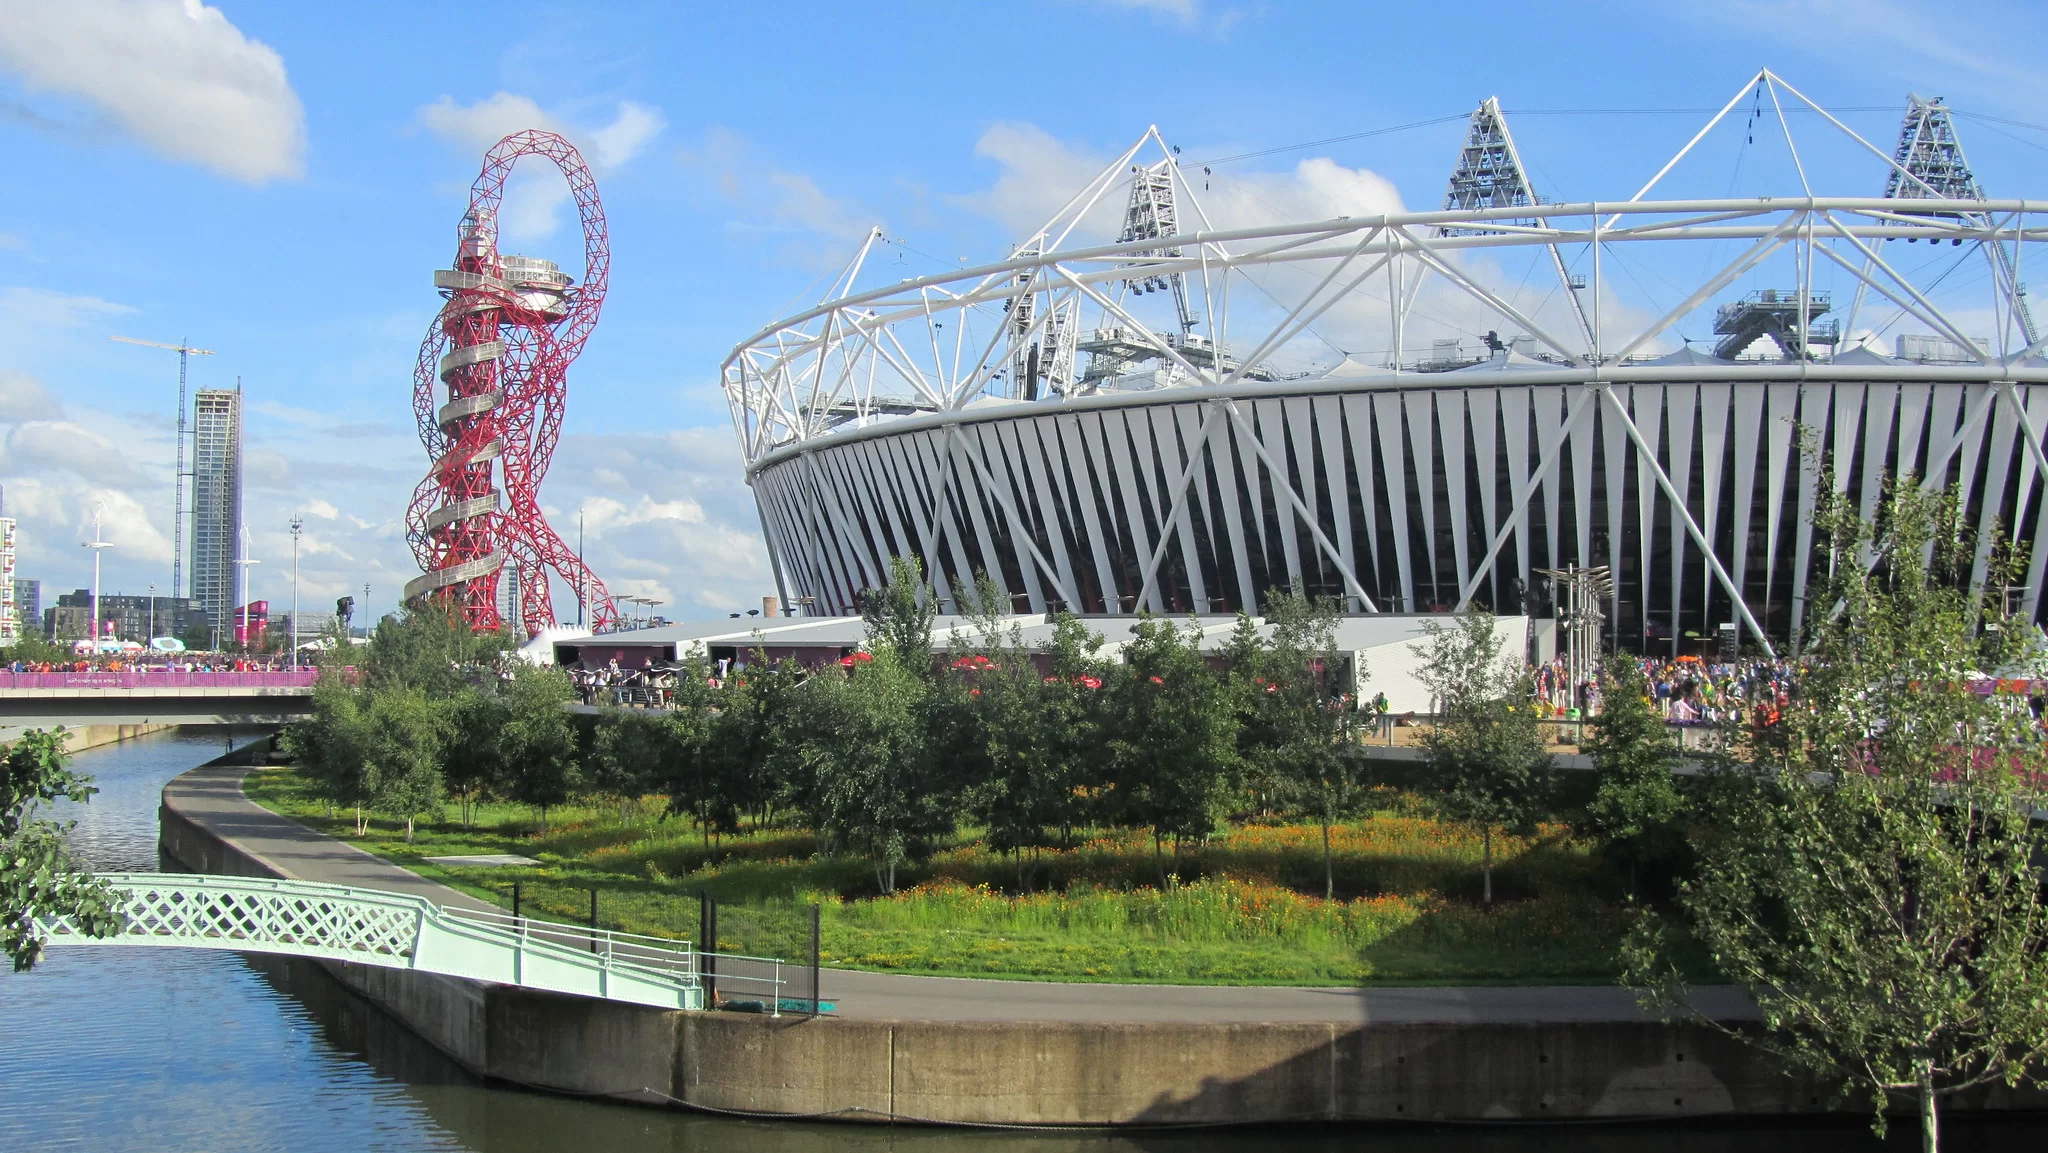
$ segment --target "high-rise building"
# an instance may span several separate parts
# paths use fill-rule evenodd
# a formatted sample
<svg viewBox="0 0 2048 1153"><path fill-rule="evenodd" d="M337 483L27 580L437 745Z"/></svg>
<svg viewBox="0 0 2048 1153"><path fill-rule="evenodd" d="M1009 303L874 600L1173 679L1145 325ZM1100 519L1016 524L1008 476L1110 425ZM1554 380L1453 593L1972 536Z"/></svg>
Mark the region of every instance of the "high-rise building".
<svg viewBox="0 0 2048 1153"><path fill-rule="evenodd" d="M14 600L16 619L21 625L22 631L26 633L38 625L42 618L42 607L40 601L40 580L16 578L9 582Z"/></svg>
<svg viewBox="0 0 2048 1153"><path fill-rule="evenodd" d="M237 599L238 563L241 559L242 487L242 393L238 389L200 389L195 395L193 526L190 577L191 597L202 606L218 631L230 618Z"/></svg>
<svg viewBox="0 0 2048 1153"><path fill-rule="evenodd" d="M0 647L11 647L19 641L22 635L24 618L20 613L14 577L16 555L16 523L13 518L0 517Z"/></svg>

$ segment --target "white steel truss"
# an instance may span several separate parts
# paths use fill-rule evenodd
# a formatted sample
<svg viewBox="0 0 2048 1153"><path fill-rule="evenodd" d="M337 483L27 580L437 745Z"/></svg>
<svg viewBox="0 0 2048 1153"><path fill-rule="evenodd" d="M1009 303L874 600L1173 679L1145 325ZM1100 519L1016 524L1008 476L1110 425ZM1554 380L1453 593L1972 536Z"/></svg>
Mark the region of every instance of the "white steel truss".
<svg viewBox="0 0 2048 1153"><path fill-rule="evenodd" d="M1003 262L860 288L857 259L827 300L747 337L724 363L724 384L785 593L845 612L896 552L923 556L945 599L981 571L1036 611L1213 611L1255 607L1268 590L1294 582L1344 598L1355 611L1419 611L1479 601L1504 610L1545 611L1535 567L1610 566L1615 577L1608 619L1618 634L1652 645L1734 621L1768 645L1802 620L1814 477L1823 463L1868 507L1885 475L1925 472L1961 485L1980 528L2043 541L2048 461L2035 434L2048 416L2048 369L2041 339L1988 340L1970 330L1987 302L2003 324L2022 314L2017 277L1996 270L1962 297L1886 241L1972 244L2010 266L2048 241L2048 201L1818 194L1783 109L1807 106L1902 182L1923 179L1769 72L1760 73L1630 200L1545 204L1533 192L1495 100L1475 112L1460 170L1474 173L1446 210L1218 227L1156 130L1150 130ZM1750 93L1777 113L1800 185L1796 196L1649 201L1645 197ZM1822 278L1889 308L1887 324L1927 332L1953 353L1939 364L1882 356L1870 330L1821 335ZM1672 336L1748 289L1745 306L1787 354L1727 360L1673 345ZM1552 307L1497 271L1518 254L1558 273ZM1332 323L1386 342L1388 350L1320 362ZM1657 265L1669 298L1623 308L1643 269L1675 246L1690 257ZM1468 352L1458 336L1421 340L1430 330L1487 336ZM1145 299L1141 287L1170 291L1173 309ZM1121 228L1101 223L1122 198Z"/></svg>
<svg viewBox="0 0 2048 1153"><path fill-rule="evenodd" d="M66 916L43 919L36 926L50 943L207 948L290 955L420 971L669 1008L698 1009L704 1006L697 956L689 943L437 906L419 897L322 883L227 876L145 873L98 875L121 895L122 930L108 939L84 936Z"/></svg>

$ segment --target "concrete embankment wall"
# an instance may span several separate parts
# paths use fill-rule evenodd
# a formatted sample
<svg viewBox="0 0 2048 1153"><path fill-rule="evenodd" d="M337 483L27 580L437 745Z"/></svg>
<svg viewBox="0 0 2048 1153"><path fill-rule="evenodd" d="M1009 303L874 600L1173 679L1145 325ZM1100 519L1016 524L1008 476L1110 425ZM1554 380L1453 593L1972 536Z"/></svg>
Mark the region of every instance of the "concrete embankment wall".
<svg viewBox="0 0 2048 1153"><path fill-rule="evenodd" d="M354 964L330 963L335 976L469 1069L513 1084L630 1102L839 1119L1059 1125L1180 1124L1347 1120L1400 1121L1554 1120L1816 1113L1829 1108L1827 1091L1778 1071L1749 1047L1710 1028L1651 1022L1523 1024L1103 1024L1052 1022L922 1022L676 1012ZM286 870L246 852L185 815L167 794L161 816L163 849L195 871L250 876L289 876ZM1950 1108L2042 1108L2044 1097L1991 1087L1957 1095Z"/></svg>
<svg viewBox="0 0 2048 1153"><path fill-rule="evenodd" d="M137 724L93 724L78 726L66 726L68 739L65 747L67 752L73 754L177 727L173 724L155 723ZM9 745L28 729L42 726L17 724L0 727L0 745Z"/></svg>

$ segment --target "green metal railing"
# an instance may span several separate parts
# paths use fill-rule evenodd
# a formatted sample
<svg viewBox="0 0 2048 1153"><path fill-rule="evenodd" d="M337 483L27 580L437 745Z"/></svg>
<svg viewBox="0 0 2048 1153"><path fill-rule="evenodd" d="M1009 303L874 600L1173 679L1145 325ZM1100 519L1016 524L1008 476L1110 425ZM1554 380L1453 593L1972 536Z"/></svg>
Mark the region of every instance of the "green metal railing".
<svg viewBox="0 0 2048 1153"><path fill-rule="evenodd" d="M438 905L416 896L311 882L165 873L106 873L98 877L124 894L122 931L106 939L83 935L67 917L50 917L38 922L50 943L213 948L292 955L397 968L676 1009L704 1009L702 974L705 958L691 943Z"/></svg>

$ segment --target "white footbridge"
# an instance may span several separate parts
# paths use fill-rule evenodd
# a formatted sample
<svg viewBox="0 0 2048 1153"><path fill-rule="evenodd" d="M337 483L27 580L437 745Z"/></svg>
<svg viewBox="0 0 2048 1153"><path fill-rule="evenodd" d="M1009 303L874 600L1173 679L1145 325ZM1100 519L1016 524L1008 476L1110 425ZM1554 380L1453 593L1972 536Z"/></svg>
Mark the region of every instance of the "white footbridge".
<svg viewBox="0 0 2048 1153"><path fill-rule="evenodd" d="M40 922L50 944L90 944L225 949L354 962L675 1009L697 1010L705 1007L702 955L691 943L439 905L416 896L303 881L165 873L105 873L98 876L124 895L122 931L105 939L85 935L65 917Z"/></svg>

